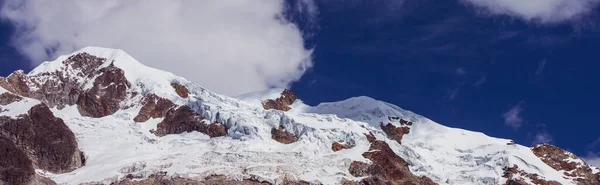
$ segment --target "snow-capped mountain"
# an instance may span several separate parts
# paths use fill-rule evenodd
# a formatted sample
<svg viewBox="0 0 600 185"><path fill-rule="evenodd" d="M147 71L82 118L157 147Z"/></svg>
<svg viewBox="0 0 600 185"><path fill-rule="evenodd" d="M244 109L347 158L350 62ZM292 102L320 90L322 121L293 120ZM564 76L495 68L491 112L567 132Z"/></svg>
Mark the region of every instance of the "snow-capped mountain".
<svg viewBox="0 0 600 185"><path fill-rule="evenodd" d="M217 94L174 74L145 66L121 50L89 47L42 64L27 74L18 71L0 80L0 184L457 184L600 184L600 169L592 167L571 153L550 145L538 145L532 148L516 144L510 140L490 137L482 133L447 127L397 106L367 97L356 97L341 101L308 106L289 90L275 89L232 97Z"/></svg>

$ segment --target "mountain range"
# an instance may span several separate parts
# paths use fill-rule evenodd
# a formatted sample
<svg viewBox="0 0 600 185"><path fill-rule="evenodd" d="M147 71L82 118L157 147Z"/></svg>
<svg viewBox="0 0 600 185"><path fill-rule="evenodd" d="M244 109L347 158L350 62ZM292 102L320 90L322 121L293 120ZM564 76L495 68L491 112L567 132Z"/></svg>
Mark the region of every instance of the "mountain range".
<svg viewBox="0 0 600 185"><path fill-rule="evenodd" d="M168 72L146 66L122 50L96 47L88 47L41 64L28 73L20 70L0 79L0 167L0 184L294 184L412 184L419 185L442 184L460 185L473 184L544 185L567 184L600 185L600 169L591 166L574 154L552 145L542 144L531 147L521 145L509 139L489 137L483 133L448 127L395 105L363 96L311 106L304 104L300 98L288 89L272 89L231 97L215 93L199 85Z"/></svg>

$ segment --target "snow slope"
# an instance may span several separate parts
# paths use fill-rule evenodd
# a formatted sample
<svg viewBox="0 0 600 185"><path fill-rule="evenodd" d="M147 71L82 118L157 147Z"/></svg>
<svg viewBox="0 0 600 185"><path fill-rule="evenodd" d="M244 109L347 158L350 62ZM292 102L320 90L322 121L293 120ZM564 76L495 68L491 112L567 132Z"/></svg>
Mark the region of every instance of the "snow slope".
<svg viewBox="0 0 600 185"><path fill-rule="evenodd" d="M263 110L259 101L274 98L283 89L276 89L242 95L236 99L214 93L185 79L166 72L145 66L121 50L92 47L88 47L74 53L84 52L107 59L103 66L114 65L124 70L126 79L133 85L132 90L145 94L152 93L170 100L179 105L186 105L209 121L223 123L228 129L227 137L210 138L203 133L195 132L158 137L150 133L162 119L151 119L143 123L136 123L132 120L140 110L139 97L130 99L125 104L134 106L102 118L82 117L74 106L53 110L55 116L62 118L76 136L81 150L86 153L87 161L85 166L70 173L56 174L37 171L60 184L75 184L94 181L108 184L129 174L142 178L162 170L171 175L200 179L212 175L225 175L239 179L256 178L275 183L281 182L285 179L294 179L325 184L338 184L342 179L355 180L361 179L349 175L348 168L352 161L370 162L361 155L369 149L369 144L363 133L373 132L377 139L386 141L394 151L408 162L413 173L427 176L441 184L501 184L507 180L502 178L503 168L516 164L524 171L541 175L564 184L573 184L560 173L545 164L531 152L530 148L519 145L506 145L510 140L490 137L481 133L446 127L424 117L390 104L367 97L357 97L337 102L323 103L313 107L304 104L299 100L294 103L291 111ZM401 145L395 141L389 140L379 127L380 122L388 122L388 116L396 116L414 123L409 134L405 135ZM285 145L271 139L271 129L281 127L299 137L297 142ZM32 75L65 69L62 63L69 56L61 56L56 60L43 63L27 75ZM170 85L174 82L185 86L191 92L188 98L180 98ZM331 151L331 144L338 141L350 142L357 147L337 152ZM397 121L391 124L399 125Z"/></svg>

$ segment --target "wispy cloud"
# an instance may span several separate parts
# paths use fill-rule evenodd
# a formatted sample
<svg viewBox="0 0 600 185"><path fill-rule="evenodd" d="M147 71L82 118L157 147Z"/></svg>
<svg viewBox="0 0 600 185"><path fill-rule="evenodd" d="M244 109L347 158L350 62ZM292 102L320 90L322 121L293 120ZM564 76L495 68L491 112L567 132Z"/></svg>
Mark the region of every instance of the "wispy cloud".
<svg viewBox="0 0 600 185"><path fill-rule="evenodd" d="M538 63L538 67L536 71L536 76L540 76L544 70L546 65L547 60L546 62L546 60L543 60Z"/></svg>
<svg viewBox="0 0 600 185"><path fill-rule="evenodd" d="M588 145L588 150L589 148L588 154L587 156L582 158L585 161L592 166L600 168L600 138L598 138Z"/></svg>
<svg viewBox="0 0 600 185"><path fill-rule="evenodd" d="M516 17L528 21L534 21L542 23L557 23L571 20L576 17L590 12L599 5L600 0L461 0L464 2L470 3L484 12L494 15L506 15Z"/></svg>
<svg viewBox="0 0 600 185"><path fill-rule="evenodd" d="M464 68L460 67L462 68L457 68L455 71L458 76L462 76L468 73L467 72Z"/></svg>
<svg viewBox="0 0 600 185"><path fill-rule="evenodd" d="M521 114L524 110L522 106L523 102L523 100L516 105L514 106L509 110L503 114L505 124L510 127L511 127L516 130L520 128L523 122L523 117L522 119Z"/></svg>
<svg viewBox="0 0 600 185"><path fill-rule="evenodd" d="M465 84L465 82L462 82L459 84L454 88L448 90L446 97L449 101L452 101L456 99L456 98L459 94L462 88Z"/></svg>
<svg viewBox="0 0 600 185"><path fill-rule="evenodd" d="M482 76L476 80L473 85L476 87L480 87L482 85L486 82L487 78L486 76Z"/></svg>
<svg viewBox="0 0 600 185"><path fill-rule="evenodd" d="M582 159L590 165L595 167L600 168L600 154L594 153L589 153L587 157L583 157Z"/></svg>
<svg viewBox="0 0 600 185"><path fill-rule="evenodd" d="M539 144L547 144L552 142L553 140L553 138L551 134L549 134L545 129L543 130L542 130L537 133L536 134L534 140L532 144L534 145Z"/></svg>

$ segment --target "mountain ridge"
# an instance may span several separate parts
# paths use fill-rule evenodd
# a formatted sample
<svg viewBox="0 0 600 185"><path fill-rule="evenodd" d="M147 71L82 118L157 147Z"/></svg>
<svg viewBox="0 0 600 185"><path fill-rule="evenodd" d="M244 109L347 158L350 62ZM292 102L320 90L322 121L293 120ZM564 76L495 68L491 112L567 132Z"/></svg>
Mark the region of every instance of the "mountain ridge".
<svg viewBox="0 0 600 185"><path fill-rule="evenodd" d="M511 143L511 140L494 138L481 133L446 127L424 117L391 104L366 97L357 97L337 102L322 103L314 107L303 104L290 90L276 89L233 98L217 94L171 73L145 66L121 50L93 47L87 47L68 55L62 56L53 61L45 62L27 74L18 71L0 80L0 94L6 95L6 105L0 105L0 116L15 120L37 104L44 105L72 131L77 139L78 149L85 153L85 165L67 173L53 173L37 167L35 175L63 184L97 183L102 184L127 184L136 181L148 183L176 183L191 182L201 184L219 180L223 183L312 184L564 184L599 184L600 170L593 168L577 157L561 149L540 145L531 148ZM28 176L22 184L30 184L35 176Z"/></svg>

